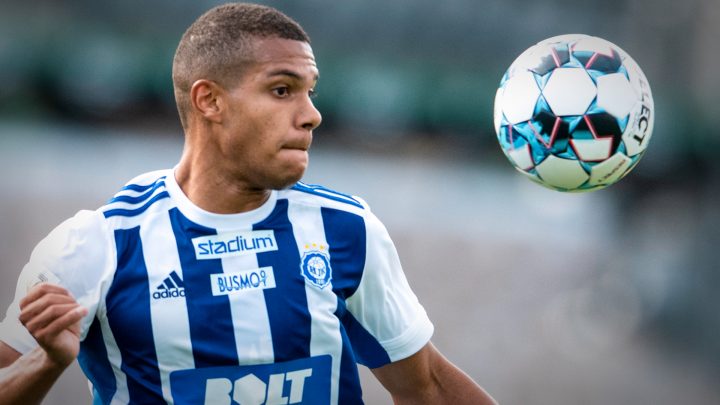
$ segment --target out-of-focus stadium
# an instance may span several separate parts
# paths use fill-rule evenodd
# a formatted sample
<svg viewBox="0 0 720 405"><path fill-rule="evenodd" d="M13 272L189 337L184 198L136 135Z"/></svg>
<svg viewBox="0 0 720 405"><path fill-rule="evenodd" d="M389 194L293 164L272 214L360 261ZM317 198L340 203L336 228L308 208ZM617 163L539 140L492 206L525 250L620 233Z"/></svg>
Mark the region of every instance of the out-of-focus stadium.
<svg viewBox="0 0 720 405"><path fill-rule="evenodd" d="M316 132L310 170L304 180L365 197L394 237L410 282L436 325L434 344L504 404L720 404L720 293L720 209L720 78L720 2L711 0L545 0L351 1L265 1L298 20L309 33L321 73L316 103L325 121ZM108 1L71 0L5 1L0 8L0 307L4 310L13 298L17 276L37 241L80 208L96 209L126 181L142 171L170 167L179 159L183 137L175 111L170 74L172 54L183 31L200 13L221 2L200 0ZM655 130L647 154L629 176L605 190L580 195L548 191L515 172L500 150L493 131L492 103L501 75L518 54L541 39L564 33L584 33L605 38L621 46L639 63L652 85L656 113ZM45 404L91 403L86 382L75 365L49 394ZM388 396L368 371L362 370L367 404L390 404Z"/></svg>

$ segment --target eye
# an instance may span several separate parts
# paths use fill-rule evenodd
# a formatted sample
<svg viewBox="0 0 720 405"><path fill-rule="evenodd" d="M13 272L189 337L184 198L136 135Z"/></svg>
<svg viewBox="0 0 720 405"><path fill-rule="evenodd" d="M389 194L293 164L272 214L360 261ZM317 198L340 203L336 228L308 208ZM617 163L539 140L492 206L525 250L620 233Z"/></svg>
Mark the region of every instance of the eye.
<svg viewBox="0 0 720 405"><path fill-rule="evenodd" d="M308 91L308 94L311 99L317 97L317 93L315 89L312 89Z"/></svg>
<svg viewBox="0 0 720 405"><path fill-rule="evenodd" d="M276 96L281 97L283 98L288 96L289 94L289 88L286 86L280 86L282 87L277 87L272 89L273 92Z"/></svg>

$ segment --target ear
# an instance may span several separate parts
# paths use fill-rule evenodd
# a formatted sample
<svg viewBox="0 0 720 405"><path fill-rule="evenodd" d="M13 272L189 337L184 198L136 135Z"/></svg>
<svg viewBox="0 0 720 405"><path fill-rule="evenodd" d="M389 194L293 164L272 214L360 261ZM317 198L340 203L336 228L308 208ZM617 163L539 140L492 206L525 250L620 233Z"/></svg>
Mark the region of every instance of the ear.
<svg viewBox="0 0 720 405"><path fill-rule="evenodd" d="M218 124L221 120L223 90L216 82L204 79L201 79L194 82L190 90L190 99L192 106L199 115Z"/></svg>

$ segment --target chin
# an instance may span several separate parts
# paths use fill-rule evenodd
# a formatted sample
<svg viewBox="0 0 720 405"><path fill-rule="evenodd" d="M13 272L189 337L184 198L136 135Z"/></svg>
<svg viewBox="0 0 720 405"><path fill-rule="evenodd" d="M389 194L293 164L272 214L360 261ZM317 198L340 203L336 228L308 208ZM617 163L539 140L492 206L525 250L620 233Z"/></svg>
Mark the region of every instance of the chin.
<svg viewBox="0 0 720 405"><path fill-rule="evenodd" d="M285 176L281 178L277 178L272 187L270 187L277 190L284 189L291 187L301 180L305 172L305 167L301 168L303 169L297 170L292 170L287 172Z"/></svg>

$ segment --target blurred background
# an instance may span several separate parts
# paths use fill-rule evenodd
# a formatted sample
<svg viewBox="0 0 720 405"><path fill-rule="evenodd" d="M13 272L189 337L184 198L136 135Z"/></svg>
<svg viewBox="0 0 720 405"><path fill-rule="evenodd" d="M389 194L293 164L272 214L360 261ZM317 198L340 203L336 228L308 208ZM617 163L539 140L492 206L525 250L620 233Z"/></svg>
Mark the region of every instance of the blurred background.
<svg viewBox="0 0 720 405"><path fill-rule="evenodd" d="M304 181L363 196L386 224L397 245L409 280L436 325L435 345L504 404L720 404L720 294L717 247L720 242L720 164L720 79L720 2L711 0L533 0L424 0L302 1L265 1L298 20L309 33L321 73L316 102L325 120L316 133L311 165ZM0 309L11 303L18 274L35 244L60 222L82 208L93 209L103 204L122 184L142 171L171 167L179 159L183 138L172 96L171 59L181 34L198 15L221 2L202 0L105 1L89 0L4 0L0 10ZM582 33L603 37L623 47L643 69L652 86L656 110L655 130L646 155L630 175L607 190L577 195L548 191L515 172L500 150L493 131L492 104L501 75L518 54L541 39L565 33ZM63 376L45 404L90 404L86 383L76 365ZM368 371L362 371L366 403L387 405L391 401Z"/></svg>

